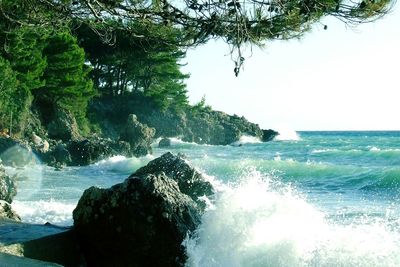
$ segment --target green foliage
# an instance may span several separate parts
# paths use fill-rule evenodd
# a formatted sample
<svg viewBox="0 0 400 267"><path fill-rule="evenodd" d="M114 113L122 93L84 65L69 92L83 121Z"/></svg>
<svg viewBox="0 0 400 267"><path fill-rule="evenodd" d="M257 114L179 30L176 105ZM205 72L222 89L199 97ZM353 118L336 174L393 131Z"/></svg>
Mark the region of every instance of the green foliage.
<svg viewBox="0 0 400 267"><path fill-rule="evenodd" d="M18 82L17 89L11 101L15 103L15 109L13 113L13 131L16 133L22 133L25 127L29 115L29 111L33 98L31 91L39 88L43 86L44 82L42 78L43 72L46 66L46 58L42 55L43 45L43 38L45 31L37 28L26 26L28 27L18 27L7 33L2 32L2 35L6 44L5 48L2 52L3 56L8 60Z"/></svg>
<svg viewBox="0 0 400 267"><path fill-rule="evenodd" d="M76 38L71 35L67 30L63 32L55 33L46 40L46 46L43 51L48 63L43 76L46 83L45 86L35 92L35 96L43 103L50 103L53 107L60 106L69 110L74 114L80 127L84 132L88 132L86 117L86 113L88 102L95 94L92 83L88 77L90 69L85 63L85 54L83 49L78 46Z"/></svg>
<svg viewBox="0 0 400 267"><path fill-rule="evenodd" d="M136 34L127 34L123 31L115 31L115 42L112 46L102 43L99 37L90 29L86 27L82 27L77 30L80 43L87 53L87 56L93 67L92 77L95 85L104 97L113 97L121 95L126 95L136 92L140 92L153 99L163 111L170 107L177 110L184 108L187 104L187 92L184 80L189 77L180 71L180 66L179 61L186 55L174 43L173 39L179 38L179 31L173 30L167 26L146 25L144 28L142 24L131 24L131 27L136 27ZM157 41L159 36L169 37L171 41L170 45L161 44ZM146 39L137 35L141 36L145 35Z"/></svg>
<svg viewBox="0 0 400 267"><path fill-rule="evenodd" d="M22 27L13 30L13 31L5 37L8 39L8 49L5 50L5 54L8 60L10 61L12 69L17 73L17 78L20 82L20 86L25 88L27 90L34 90L43 86L44 82L42 79L43 72L46 67L46 59L42 54L44 33L43 35L43 30L30 27Z"/></svg>
<svg viewBox="0 0 400 267"><path fill-rule="evenodd" d="M205 95L204 95L201 100L197 103L190 107L190 109L189 109L192 114L196 116L197 115L201 113L208 113L212 111L212 107L211 106L206 104L206 99Z"/></svg>
<svg viewBox="0 0 400 267"><path fill-rule="evenodd" d="M15 72L12 70L10 65L8 61L1 57L0 58L0 130L8 129L6 130L9 131L12 123L12 114L15 114L18 109L18 104L15 100L17 93L18 83Z"/></svg>

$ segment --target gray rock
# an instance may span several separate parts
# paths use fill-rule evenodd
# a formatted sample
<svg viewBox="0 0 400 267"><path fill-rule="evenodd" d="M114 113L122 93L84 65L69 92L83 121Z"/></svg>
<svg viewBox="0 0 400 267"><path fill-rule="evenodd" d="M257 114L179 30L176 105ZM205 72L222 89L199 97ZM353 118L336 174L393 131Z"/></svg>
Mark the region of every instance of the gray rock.
<svg viewBox="0 0 400 267"><path fill-rule="evenodd" d="M189 196L203 208L204 208L204 204L199 198L199 197L212 195L214 192L213 187L210 182L205 180L201 173L200 173L188 164L181 154L175 157L172 153L168 152L161 156L151 161L145 166L137 170L131 177L140 177L145 176L149 174L156 174L163 173L178 183L180 191L185 194Z"/></svg>
<svg viewBox="0 0 400 267"><path fill-rule="evenodd" d="M88 266L183 266L186 258L185 251L181 244L189 232L194 231L200 222L200 212L195 202L188 196L179 191L178 183L161 173L156 175L150 174L139 177L132 176L123 182L108 189L90 188L85 191L73 213L75 231L81 248Z"/></svg>
<svg viewBox="0 0 400 267"><path fill-rule="evenodd" d="M152 151L151 146L152 141L155 134L155 129L149 127L145 124L140 123L137 119L136 115L130 114L124 128L121 132L120 139L121 141L125 141L129 143L131 147L132 154L136 156L142 156L146 155Z"/></svg>
<svg viewBox="0 0 400 267"><path fill-rule="evenodd" d="M55 139L59 139L63 141L76 140L80 138L80 136L77 123L74 116L72 115L70 111L60 108L55 110L54 119L47 125L48 133L48 137Z"/></svg>
<svg viewBox="0 0 400 267"><path fill-rule="evenodd" d="M42 159L49 165L58 167L70 165L72 164L72 160L70 152L68 150L67 145L62 143L58 143L47 153L43 155L42 154Z"/></svg>
<svg viewBox="0 0 400 267"><path fill-rule="evenodd" d="M9 203L12 203L12 200L14 196L15 196L17 192L16 190L16 186L12 178L7 175L6 174L4 169L1 165L0 167L0 200L3 200Z"/></svg>
<svg viewBox="0 0 400 267"><path fill-rule="evenodd" d="M171 140L168 138L164 138L162 139L161 139L158 145L159 148L163 148L170 147L171 145Z"/></svg>
<svg viewBox="0 0 400 267"><path fill-rule="evenodd" d="M71 141L68 146L68 150L71 156L71 161L70 165L81 166L91 164L110 156L114 153L112 146L113 142L111 140L99 138L93 138L91 139L87 139L79 141Z"/></svg>
<svg viewBox="0 0 400 267"><path fill-rule="evenodd" d="M267 129L269 130L262 130L263 134L262 136L262 140L263 142L267 142L272 141L275 137L279 135L279 133L278 132L271 129Z"/></svg>

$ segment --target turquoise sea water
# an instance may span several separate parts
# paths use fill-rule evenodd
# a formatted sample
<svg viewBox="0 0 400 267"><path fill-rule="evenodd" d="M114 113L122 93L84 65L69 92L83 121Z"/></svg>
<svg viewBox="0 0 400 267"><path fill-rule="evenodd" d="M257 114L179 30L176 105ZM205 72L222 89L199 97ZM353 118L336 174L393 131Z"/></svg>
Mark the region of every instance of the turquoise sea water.
<svg viewBox="0 0 400 267"><path fill-rule="evenodd" d="M107 187L124 180L129 174L155 157L168 151L185 154L190 162L210 179L219 191L210 201L209 208L203 217L203 221L194 237L184 242L189 256L188 266L400 266L400 132L299 132L290 134L272 142L262 143L253 138L245 137L231 146L211 146L186 143L174 139L169 149L154 148L154 155L136 159L117 156L86 167L66 168L60 171L36 165L19 169L7 168L9 173L18 173L19 193L12 204L24 221L42 223L48 221L52 223L65 225L72 224L71 213L84 189L92 185Z"/></svg>

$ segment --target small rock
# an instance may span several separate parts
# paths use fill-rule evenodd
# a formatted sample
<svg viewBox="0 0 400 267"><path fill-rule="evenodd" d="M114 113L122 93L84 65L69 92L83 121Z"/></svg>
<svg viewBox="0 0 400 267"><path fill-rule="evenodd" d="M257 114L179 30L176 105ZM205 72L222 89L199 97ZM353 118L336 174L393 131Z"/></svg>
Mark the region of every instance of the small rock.
<svg viewBox="0 0 400 267"><path fill-rule="evenodd" d="M5 218L11 219L17 221L21 221L21 219L18 214L14 211L9 203L3 200L0 200L0 217Z"/></svg>
<svg viewBox="0 0 400 267"><path fill-rule="evenodd" d="M161 139L158 145L159 149L160 148L170 147L171 145L171 140L168 138L164 138L162 139Z"/></svg>

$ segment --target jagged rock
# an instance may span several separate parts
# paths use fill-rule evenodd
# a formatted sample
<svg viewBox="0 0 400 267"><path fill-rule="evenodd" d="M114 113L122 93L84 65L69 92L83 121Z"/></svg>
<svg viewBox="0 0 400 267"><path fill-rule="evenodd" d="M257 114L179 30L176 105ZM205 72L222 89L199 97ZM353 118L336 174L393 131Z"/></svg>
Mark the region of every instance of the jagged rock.
<svg viewBox="0 0 400 267"><path fill-rule="evenodd" d="M80 141L71 141L68 146L68 150L71 156L71 165L75 165L80 166L91 164L109 156L113 155L114 151L113 152L112 146L113 142L111 140L99 138L94 138L92 139L87 139Z"/></svg>
<svg viewBox="0 0 400 267"><path fill-rule="evenodd" d="M21 219L17 214L12 208L10 204L7 202L3 200L0 200L0 218L6 218L11 219L16 221L20 221Z"/></svg>
<svg viewBox="0 0 400 267"><path fill-rule="evenodd" d="M159 149L160 148L170 147L171 145L171 140L168 138L164 138L162 139L161 139L158 145Z"/></svg>
<svg viewBox="0 0 400 267"><path fill-rule="evenodd" d="M188 117L187 124L187 129L191 131L185 131L184 137L184 141L194 142L202 144L223 145L227 145L238 141L242 135L248 135L258 137L262 137L262 132L258 125L250 122L243 117L240 117L236 115L229 115L223 112L210 110L206 111L203 111L199 113L192 114Z"/></svg>
<svg viewBox="0 0 400 267"><path fill-rule="evenodd" d="M151 143L155 134L155 129L151 128L144 124L140 123L137 119L136 115L130 114L126 123L125 128L121 131L120 140L125 141L129 143L131 147L132 154L136 156L143 156L147 154L152 151L151 147Z"/></svg>
<svg viewBox="0 0 400 267"><path fill-rule="evenodd" d="M183 266L186 257L182 242L188 233L195 230L200 222L200 212L196 204L191 198L180 191L177 182L160 173L156 175L150 173L140 177L131 176L122 183L107 189L92 187L85 191L73 213L74 225L78 241L85 257L87 266Z"/></svg>
<svg viewBox="0 0 400 267"><path fill-rule="evenodd" d="M66 144L60 143L54 146L50 151L42 156L42 159L48 164L52 166L60 167L63 166L70 165L72 164L72 160L70 152L69 152Z"/></svg>
<svg viewBox="0 0 400 267"><path fill-rule="evenodd" d="M63 141L76 140L80 138L80 136L77 123L74 116L72 115L70 111L60 108L55 110L54 119L47 125L48 133L48 137L55 139L59 139Z"/></svg>
<svg viewBox="0 0 400 267"><path fill-rule="evenodd" d="M151 161L145 166L137 170L131 177L142 176L150 174L155 174L164 173L170 178L174 180L178 183L180 191L185 194L189 196L203 208L204 208L204 203L198 197L208 196L212 195L214 192L213 188L210 182L206 181L203 176L186 162L182 155L174 156L172 153L168 152L161 156Z"/></svg>
<svg viewBox="0 0 400 267"><path fill-rule="evenodd" d="M15 196L17 192L16 190L16 186L12 178L8 176L5 172L4 168L1 165L0 167L0 200L4 200L9 203L12 203L12 200L14 196Z"/></svg>
<svg viewBox="0 0 400 267"><path fill-rule="evenodd" d="M280 134L278 132L271 129L267 129L269 130L262 130L263 134L262 136L262 140L263 142L267 142L271 141L278 135Z"/></svg>

